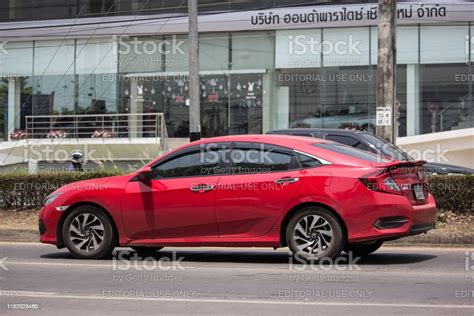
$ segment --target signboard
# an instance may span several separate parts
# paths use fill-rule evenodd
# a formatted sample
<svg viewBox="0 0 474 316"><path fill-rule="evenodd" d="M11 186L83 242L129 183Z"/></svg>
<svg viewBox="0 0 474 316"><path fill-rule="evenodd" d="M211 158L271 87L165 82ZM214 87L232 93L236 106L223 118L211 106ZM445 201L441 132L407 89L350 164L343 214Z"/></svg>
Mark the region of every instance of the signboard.
<svg viewBox="0 0 474 316"><path fill-rule="evenodd" d="M259 30L267 31L273 29L295 29L304 28L311 29L325 27L352 27L372 25L377 25L377 3L364 4L324 5L276 8L269 9L205 14L199 16L199 32ZM173 16L169 14L157 15L135 16L131 19L123 16L84 18L80 19L46 20L24 22L0 23L0 38L10 41L24 41L28 39L68 37L74 38L91 36L126 35L130 34L153 35L188 33L188 16ZM421 24L438 22L462 22L471 21L474 8L474 3L459 1L407 2L400 1L397 5L397 25ZM97 24L108 26L98 28Z"/></svg>
<svg viewBox="0 0 474 316"><path fill-rule="evenodd" d="M391 107L377 107L376 112L376 126L391 126L392 124L392 111Z"/></svg>

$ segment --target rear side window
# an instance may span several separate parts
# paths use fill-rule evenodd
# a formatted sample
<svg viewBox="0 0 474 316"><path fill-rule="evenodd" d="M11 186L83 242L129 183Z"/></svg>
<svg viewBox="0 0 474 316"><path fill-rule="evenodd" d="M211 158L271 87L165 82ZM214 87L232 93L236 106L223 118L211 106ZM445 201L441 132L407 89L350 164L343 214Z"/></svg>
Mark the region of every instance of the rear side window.
<svg viewBox="0 0 474 316"><path fill-rule="evenodd" d="M315 158L299 153L297 153L297 157L299 161L302 168L311 168L316 167L322 165L322 163L318 160Z"/></svg>
<svg viewBox="0 0 474 316"><path fill-rule="evenodd" d="M358 149L340 144L335 143L331 144L327 143L318 143L313 146L320 148L338 153L358 159L373 162L389 162L389 160L380 157Z"/></svg>
<svg viewBox="0 0 474 316"><path fill-rule="evenodd" d="M271 151L261 151L254 149L234 149L231 155L232 169L232 173L239 174L251 174L290 170L295 168L294 156L286 153Z"/></svg>

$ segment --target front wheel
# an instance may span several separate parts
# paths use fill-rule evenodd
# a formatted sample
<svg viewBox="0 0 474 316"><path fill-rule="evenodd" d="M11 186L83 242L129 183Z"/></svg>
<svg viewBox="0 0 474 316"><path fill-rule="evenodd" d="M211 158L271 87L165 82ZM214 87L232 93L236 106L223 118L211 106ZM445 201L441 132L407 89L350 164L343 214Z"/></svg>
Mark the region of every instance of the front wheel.
<svg viewBox="0 0 474 316"><path fill-rule="evenodd" d="M110 256L115 246L115 236L111 221L101 210L93 206L80 206L72 211L66 218L62 229L63 239L66 246L74 257L84 259L98 259Z"/></svg>
<svg viewBox="0 0 474 316"><path fill-rule="evenodd" d="M316 207L309 207L302 210L292 217L288 225L286 233L287 242L290 249L293 253L295 257L308 261L319 261L324 258L328 258L332 260L336 259L342 251L345 239L342 228L337 218L324 208Z"/></svg>
<svg viewBox="0 0 474 316"><path fill-rule="evenodd" d="M351 244L347 244L344 250L346 253L352 252L354 257L363 257L368 255L374 252L380 248L383 244L383 241L378 240L376 241L363 243Z"/></svg>

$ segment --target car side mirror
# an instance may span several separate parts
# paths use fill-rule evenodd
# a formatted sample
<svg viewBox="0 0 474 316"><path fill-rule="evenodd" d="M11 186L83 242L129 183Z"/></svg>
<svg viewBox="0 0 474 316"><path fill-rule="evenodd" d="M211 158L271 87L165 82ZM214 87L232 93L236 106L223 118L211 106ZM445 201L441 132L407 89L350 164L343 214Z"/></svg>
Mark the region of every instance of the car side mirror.
<svg viewBox="0 0 474 316"><path fill-rule="evenodd" d="M148 182L152 180L152 168L148 167L145 167L138 171L138 172L136 175L136 177L137 181L144 182Z"/></svg>

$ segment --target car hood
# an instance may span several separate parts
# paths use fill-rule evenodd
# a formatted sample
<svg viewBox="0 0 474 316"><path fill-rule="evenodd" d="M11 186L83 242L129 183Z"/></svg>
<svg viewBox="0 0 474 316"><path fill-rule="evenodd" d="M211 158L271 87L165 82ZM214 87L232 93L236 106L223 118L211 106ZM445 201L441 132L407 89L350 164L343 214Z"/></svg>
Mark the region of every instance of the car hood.
<svg viewBox="0 0 474 316"><path fill-rule="evenodd" d="M78 181L66 184L61 187L51 194L57 193L61 193L66 192L73 190L78 191L85 191L104 190L109 187L109 183L116 182L121 179L125 176L111 176L109 177L97 178ZM128 174L127 178L131 177Z"/></svg>

